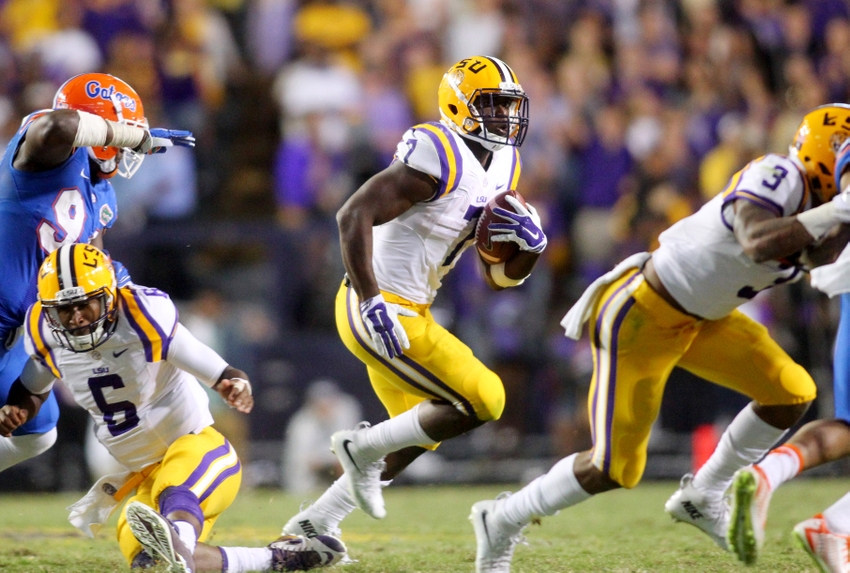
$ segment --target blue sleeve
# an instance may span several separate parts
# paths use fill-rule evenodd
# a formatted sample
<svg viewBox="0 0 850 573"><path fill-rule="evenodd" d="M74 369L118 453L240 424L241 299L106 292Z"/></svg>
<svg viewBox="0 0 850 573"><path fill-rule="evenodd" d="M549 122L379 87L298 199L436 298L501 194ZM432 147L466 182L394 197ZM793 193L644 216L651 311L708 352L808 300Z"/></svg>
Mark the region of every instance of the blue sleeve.
<svg viewBox="0 0 850 573"><path fill-rule="evenodd" d="M850 163L850 138L847 138L836 153L836 159L834 172L835 176L835 181L837 192L841 192L842 190L840 182L842 172L847 168Z"/></svg>
<svg viewBox="0 0 850 573"><path fill-rule="evenodd" d="M117 286L119 288L132 284L132 280L128 270L126 268L121 262L114 260L106 249L102 250L111 260L116 278Z"/></svg>

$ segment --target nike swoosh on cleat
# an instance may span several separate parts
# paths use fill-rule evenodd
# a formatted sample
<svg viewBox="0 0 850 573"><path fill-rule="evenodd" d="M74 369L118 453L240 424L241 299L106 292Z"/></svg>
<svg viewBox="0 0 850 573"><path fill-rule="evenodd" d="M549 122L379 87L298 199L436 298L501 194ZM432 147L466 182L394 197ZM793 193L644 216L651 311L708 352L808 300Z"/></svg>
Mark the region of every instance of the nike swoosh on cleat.
<svg viewBox="0 0 850 573"><path fill-rule="evenodd" d="M482 518L482 522L484 527L485 534L487 538L488 544L490 543L489 531L488 529L487 522L486 518L488 513L487 510L483 510L481 513Z"/></svg>
<svg viewBox="0 0 850 573"><path fill-rule="evenodd" d="M362 471L357 465L355 460L354 460L352 455L351 455L349 450L348 447L349 444L354 443L350 440L347 439L343 441L343 447L346 453L351 461L357 469L358 471Z"/></svg>
<svg viewBox="0 0 850 573"><path fill-rule="evenodd" d="M538 239L539 237L539 233L532 233L531 231L527 231L529 235L532 239Z"/></svg>
<svg viewBox="0 0 850 573"><path fill-rule="evenodd" d="M118 357L128 350L128 349L125 348L125 349L119 352L113 352L113 357L117 358Z"/></svg>

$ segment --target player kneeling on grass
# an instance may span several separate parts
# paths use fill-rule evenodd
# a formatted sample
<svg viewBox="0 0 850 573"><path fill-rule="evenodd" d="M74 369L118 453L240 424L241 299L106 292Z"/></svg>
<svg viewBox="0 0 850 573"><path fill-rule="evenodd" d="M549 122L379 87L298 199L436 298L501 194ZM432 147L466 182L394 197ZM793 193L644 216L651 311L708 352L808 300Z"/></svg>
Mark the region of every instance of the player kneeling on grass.
<svg viewBox="0 0 850 573"><path fill-rule="evenodd" d="M61 379L79 405L87 409L95 422L97 437L129 472L102 479L82 501L73 506L72 523L86 525L94 533L120 499L136 489L117 523L118 540L122 553L133 568L165 563L170 573L205 571L295 571L330 565L344 556L344 545L331 536L282 538L265 548L214 547L203 544L218 517L235 499L241 480L241 463L229 442L213 428L207 395L194 378L215 389L230 406L245 414L251 411L254 402L246 373L230 366L212 350L198 341L179 322L176 308L165 292L133 285L117 289L112 263L101 251L91 245L73 244L60 247L45 259L38 274L38 301L29 308L25 324L25 346L31 358L21 378L25 389L12 396L0 411L0 434L7 435L36 414L56 379Z"/></svg>

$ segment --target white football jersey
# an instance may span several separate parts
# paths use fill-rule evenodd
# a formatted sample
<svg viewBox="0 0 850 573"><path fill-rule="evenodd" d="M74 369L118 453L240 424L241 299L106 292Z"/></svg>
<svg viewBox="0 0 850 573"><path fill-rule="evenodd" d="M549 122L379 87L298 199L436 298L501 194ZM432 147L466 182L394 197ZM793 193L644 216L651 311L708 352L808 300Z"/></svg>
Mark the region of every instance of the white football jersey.
<svg viewBox="0 0 850 573"><path fill-rule="evenodd" d="M733 234L734 200L745 200L774 212L777 217L795 215L810 207L810 196L802 165L792 158L775 154L770 154L754 160L733 176L725 189L694 214L678 222L662 233L659 238L660 246L653 254L653 262L661 281L673 297L688 312L707 319L720 319L762 290L783 283L799 279L801 275L800 269L787 262L775 261L756 263L746 255Z"/></svg>
<svg viewBox="0 0 850 573"><path fill-rule="evenodd" d="M168 447L178 438L189 433L197 432L213 423L207 393L192 375L169 363L169 347L178 329L178 312L168 295L156 289L130 285L119 290L115 331L104 343L92 351L76 353L66 349L56 342L37 302L27 311L25 344L27 351L37 362L51 371L54 377L61 379L79 405L86 409L95 421L97 437L117 460L132 471L138 471L151 464L161 461ZM209 364L210 370L203 376L217 379L227 364L221 359L219 364Z"/></svg>
<svg viewBox="0 0 850 573"><path fill-rule="evenodd" d="M395 159L439 181L439 187L433 198L415 205L397 218L373 229L373 267L380 288L419 304L430 304L434 299L443 277L453 267L464 250L473 244L476 223L485 204L495 195L516 188L521 170L520 156L516 148L508 146L494 153L489 168L485 170L469 149L461 137L440 122L430 122L414 126L405 133L397 148Z"/></svg>

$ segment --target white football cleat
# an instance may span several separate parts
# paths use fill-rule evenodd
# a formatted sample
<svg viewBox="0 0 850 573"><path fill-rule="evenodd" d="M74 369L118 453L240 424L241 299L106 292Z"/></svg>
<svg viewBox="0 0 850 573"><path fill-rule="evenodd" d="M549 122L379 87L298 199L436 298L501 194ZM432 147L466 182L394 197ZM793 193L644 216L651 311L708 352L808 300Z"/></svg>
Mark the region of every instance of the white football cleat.
<svg viewBox="0 0 850 573"><path fill-rule="evenodd" d="M738 471L733 478L732 493L732 505L730 522L728 530L727 541L730 548L737 556L739 560L748 565L754 564L764 543L766 523L769 505L772 494L772 489L762 470L755 465Z"/></svg>
<svg viewBox="0 0 850 573"><path fill-rule="evenodd" d="M475 503L472 507L469 519L472 523L476 537L476 550L475 569L476 573L510 573L512 557L517 544L524 543L525 539L522 535L522 527L513 527L498 519L496 513L502 497L495 500L486 500Z"/></svg>
<svg viewBox="0 0 850 573"><path fill-rule="evenodd" d="M144 549L147 554L157 563L165 563L167 573L193 573L195 566L192 553L189 549L180 539L176 530L166 518L152 508L135 500L127 505L126 518L129 526L134 536Z"/></svg>
<svg viewBox="0 0 850 573"><path fill-rule="evenodd" d="M338 520L331 517L313 504L305 502L301 504L299 512L288 521L282 529L281 536L302 536L309 539L322 535L328 535L338 539L342 537L341 529L337 526ZM351 558L347 551L337 564L342 565L358 562Z"/></svg>
<svg viewBox="0 0 850 573"><path fill-rule="evenodd" d="M828 528L822 515L818 514L814 517L806 520L796 525L793 530L795 536L803 548L815 562L823 573L850 573L850 559L848 549L850 542L850 536L831 532Z"/></svg>
<svg viewBox="0 0 850 573"><path fill-rule="evenodd" d="M681 478L680 487L668 500L665 504L665 510L675 520L693 525L708 534L717 545L728 552L727 535L730 517L730 509L726 498L715 500L709 499L699 490L693 486L692 482L694 475L689 473Z"/></svg>
<svg viewBox="0 0 850 573"><path fill-rule="evenodd" d="M357 446L358 433L364 431L359 428L354 430L345 430L334 433L331 438L331 448L340 462L349 479L350 492L357 506L370 516L376 519L383 519L386 515L381 485L381 475L387 466L382 458L376 460L364 457Z"/></svg>

